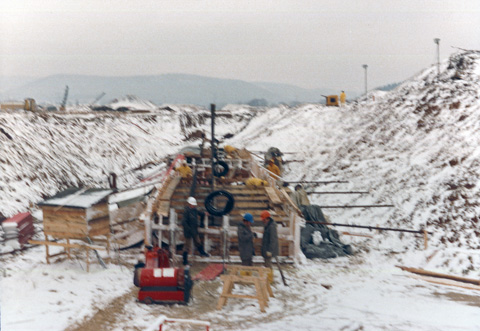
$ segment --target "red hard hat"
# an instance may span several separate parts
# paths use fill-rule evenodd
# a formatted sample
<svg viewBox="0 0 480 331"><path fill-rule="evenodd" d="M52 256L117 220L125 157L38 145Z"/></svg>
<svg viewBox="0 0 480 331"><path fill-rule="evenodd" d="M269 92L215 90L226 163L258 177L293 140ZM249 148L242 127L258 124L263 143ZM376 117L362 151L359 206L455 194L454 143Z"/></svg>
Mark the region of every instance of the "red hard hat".
<svg viewBox="0 0 480 331"><path fill-rule="evenodd" d="M265 210L261 212L260 216L262 220L263 220L270 217L272 215L268 212L270 211Z"/></svg>

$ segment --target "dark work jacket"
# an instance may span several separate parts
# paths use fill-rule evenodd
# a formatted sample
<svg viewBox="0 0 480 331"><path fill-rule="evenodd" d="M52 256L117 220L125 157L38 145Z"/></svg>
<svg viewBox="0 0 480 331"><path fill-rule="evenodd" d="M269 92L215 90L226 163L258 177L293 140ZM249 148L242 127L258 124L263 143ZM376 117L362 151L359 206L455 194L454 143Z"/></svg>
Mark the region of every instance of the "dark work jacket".
<svg viewBox="0 0 480 331"><path fill-rule="evenodd" d="M262 241L262 245L261 252L263 257L266 258L266 254L267 252L271 252L273 256L277 256L279 251L278 238L276 224L275 222L271 217L270 220L265 227L264 230Z"/></svg>
<svg viewBox="0 0 480 331"><path fill-rule="evenodd" d="M254 254L254 248L253 241L254 235L250 227L249 227L242 222L238 226L238 233L237 231L238 239L239 251L240 257L242 261L247 260L251 260Z"/></svg>
<svg viewBox="0 0 480 331"><path fill-rule="evenodd" d="M205 213L200 211L196 208L191 208L187 205L184 210L183 216L182 219L182 224L184 232L184 237L187 238L192 238L197 236L198 235L198 231L199 217L203 218L205 214Z"/></svg>

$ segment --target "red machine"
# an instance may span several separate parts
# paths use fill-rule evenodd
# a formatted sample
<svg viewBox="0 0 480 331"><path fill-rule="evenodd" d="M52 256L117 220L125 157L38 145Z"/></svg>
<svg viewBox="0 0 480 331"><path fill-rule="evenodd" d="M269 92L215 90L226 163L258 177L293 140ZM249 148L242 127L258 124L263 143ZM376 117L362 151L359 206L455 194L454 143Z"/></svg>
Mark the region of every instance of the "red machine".
<svg viewBox="0 0 480 331"><path fill-rule="evenodd" d="M147 304L158 303L183 303L187 304L189 300L193 282L190 276L188 266L186 269L170 267L169 252L164 249L157 247L147 247L145 254L145 263L140 262L135 266L134 279L134 285L141 288L138 294L138 300Z"/></svg>

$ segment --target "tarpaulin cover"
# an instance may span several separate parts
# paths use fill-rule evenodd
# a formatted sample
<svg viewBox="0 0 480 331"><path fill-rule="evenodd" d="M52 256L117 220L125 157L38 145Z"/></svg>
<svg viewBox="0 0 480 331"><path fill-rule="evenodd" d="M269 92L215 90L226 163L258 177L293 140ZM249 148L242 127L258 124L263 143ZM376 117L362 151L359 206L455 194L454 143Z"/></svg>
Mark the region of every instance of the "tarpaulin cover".
<svg viewBox="0 0 480 331"><path fill-rule="evenodd" d="M353 254L353 251L350 245L346 245L341 242L337 231L329 228L323 224L307 223L305 227L301 231L301 248L306 257L311 259L314 258L322 258L326 259L349 255ZM325 223L326 221L320 206L316 205L306 206L302 204L301 209L306 221ZM318 244L314 244L314 234L316 231L320 232L322 239Z"/></svg>

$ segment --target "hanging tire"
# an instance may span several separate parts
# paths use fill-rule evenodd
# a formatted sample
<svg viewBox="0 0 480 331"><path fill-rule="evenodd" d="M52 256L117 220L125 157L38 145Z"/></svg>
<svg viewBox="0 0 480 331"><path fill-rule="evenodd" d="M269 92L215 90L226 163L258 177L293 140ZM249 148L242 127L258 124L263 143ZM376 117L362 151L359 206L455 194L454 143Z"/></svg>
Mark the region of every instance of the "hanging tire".
<svg viewBox="0 0 480 331"><path fill-rule="evenodd" d="M229 169L229 168L228 164L224 161L218 161L213 163L213 173L216 177L220 177L224 176L228 173ZM218 169L220 166L221 170Z"/></svg>
<svg viewBox="0 0 480 331"><path fill-rule="evenodd" d="M234 198L232 194L226 191L218 190L220 191L215 191L209 194L205 200L205 207L208 213L214 216L222 216L227 214L233 210L234 206ZM216 207L214 202L216 197L224 197L228 200L224 207L220 208Z"/></svg>

